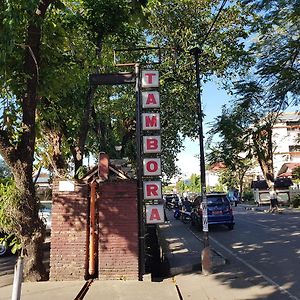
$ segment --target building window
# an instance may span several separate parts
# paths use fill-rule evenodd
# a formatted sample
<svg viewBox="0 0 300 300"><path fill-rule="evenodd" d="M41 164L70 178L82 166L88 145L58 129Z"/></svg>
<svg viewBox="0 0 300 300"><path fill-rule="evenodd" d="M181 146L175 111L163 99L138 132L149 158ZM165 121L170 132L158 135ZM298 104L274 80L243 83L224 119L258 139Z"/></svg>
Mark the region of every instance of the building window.
<svg viewBox="0 0 300 300"><path fill-rule="evenodd" d="M287 127L287 131L289 132L293 131L294 132L300 132L300 127Z"/></svg>
<svg viewBox="0 0 300 300"><path fill-rule="evenodd" d="M300 126L300 121L287 121L286 124L288 126Z"/></svg>
<svg viewBox="0 0 300 300"><path fill-rule="evenodd" d="M289 147L289 152L300 152L300 145L292 145L290 146Z"/></svg>

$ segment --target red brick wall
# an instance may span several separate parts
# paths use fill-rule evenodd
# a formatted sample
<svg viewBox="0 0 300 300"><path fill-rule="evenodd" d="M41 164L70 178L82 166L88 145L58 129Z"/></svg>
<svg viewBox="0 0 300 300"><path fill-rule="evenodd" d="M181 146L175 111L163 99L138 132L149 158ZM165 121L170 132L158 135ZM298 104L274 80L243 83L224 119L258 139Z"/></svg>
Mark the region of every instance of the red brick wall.
<svg viewBox="0 0 300 300"><path fill-rule="evenodd" d="M116 181L103 183L100 187L96 203L98 222L99 239L98 256L99 279L138 279L138 230L137 207L137 188L136 181L131 181ZM88 219L89 185L75 185L75 192L64 192L58 191L58 180L53 185L52 221L50 259L50 280L76 280L83 279L87 273L88 237Z"/></svg>
<svg viewBox="0 0 300 300"><path fill-rule="evenodd" d="M54 181L53 186L51 236L50 263L50 280L73 280L83 279L86 273L87 233L86 235L87 225L88 199L89 189L89 185L75 185L75 192L64 192L58 191L58 181Z"/></svg>
<svg viewBox="0 0 300 300"><path fill-rule="evenodd" d="M137 207L137 186L136 181L120 181L116 182L107 182L100 187L100 196L97 200L99 213L99 231L100 235L99 256L99 267L100 265L99 276L100 279L138 279L138 230Z"/></svg>

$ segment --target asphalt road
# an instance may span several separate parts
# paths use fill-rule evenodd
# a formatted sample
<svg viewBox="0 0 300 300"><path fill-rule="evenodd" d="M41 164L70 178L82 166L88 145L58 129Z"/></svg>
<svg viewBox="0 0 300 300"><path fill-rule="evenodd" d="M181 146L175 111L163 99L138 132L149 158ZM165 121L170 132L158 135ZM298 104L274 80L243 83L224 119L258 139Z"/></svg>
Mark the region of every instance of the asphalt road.
<svg viewBox="0 0 300 300"><path fill-rule="evenodd" d="M263 211L249 210L243 205L234 208L236 226L234 230L230 231L225 227L220 227L210 228L209 236L210 240L210 245L227 259L229 263L223 268L234 276L238 276L252 282L252 284L259 285L263 288L270 285L274 287L274 292L271 299L300 299L300 212L285 211L281 214L270 214ZM201 233L193 231L201 240Z"/></svg>
<svg viewBox="0 0 300 300"><path fill-rule="evenodd" d="M1 287L13 284L14 268L17 259L17 255L10 255L8 256L0 257L0 287ZM44 244L44 257L43 261L47 270L49 270L50 249L50 238L46 236L46 240Z"/></svg>

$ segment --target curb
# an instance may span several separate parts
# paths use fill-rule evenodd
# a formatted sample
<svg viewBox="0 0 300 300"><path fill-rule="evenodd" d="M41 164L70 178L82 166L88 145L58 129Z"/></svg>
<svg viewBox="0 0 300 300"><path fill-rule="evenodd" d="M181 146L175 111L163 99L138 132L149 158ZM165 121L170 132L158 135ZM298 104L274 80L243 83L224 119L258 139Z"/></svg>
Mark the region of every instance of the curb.
<svg viewBox="0 0 300 300"><path fill-rule="evenodd" d="M199 252L199 263L190 264L186 264L181 266L173 267L169 266L169 273L171 276L175 276L181 274L195 272L201 272L201 256ZM217 267L222 266L227 264L228 262L222 255L215 250L211 248L210 250L211 252L212 271L213 273L215 272ZM166 260L169 262L171 257L172 253L168 252L164 252Z"/></svg>

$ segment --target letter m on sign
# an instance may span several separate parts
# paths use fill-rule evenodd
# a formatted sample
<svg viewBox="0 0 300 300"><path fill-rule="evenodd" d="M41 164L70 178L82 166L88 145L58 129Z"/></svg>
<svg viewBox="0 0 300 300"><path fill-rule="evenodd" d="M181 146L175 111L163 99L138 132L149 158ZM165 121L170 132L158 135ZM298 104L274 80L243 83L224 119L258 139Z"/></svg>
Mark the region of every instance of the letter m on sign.
<svg viewBox="0 0 300 300"><path fill-rule="evenodd" d="M142 116L142 129L145 130L159 130L160 128L160 117L159 113L143 113Z"/></svg>

